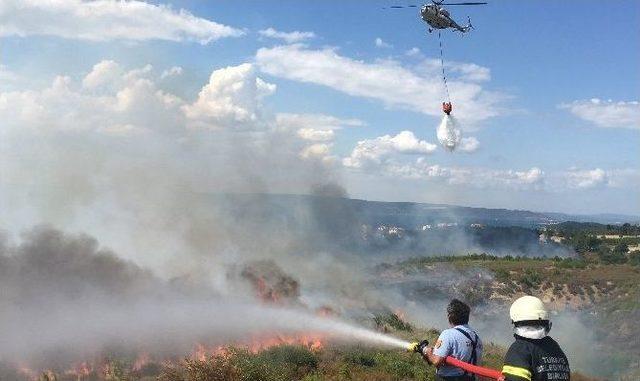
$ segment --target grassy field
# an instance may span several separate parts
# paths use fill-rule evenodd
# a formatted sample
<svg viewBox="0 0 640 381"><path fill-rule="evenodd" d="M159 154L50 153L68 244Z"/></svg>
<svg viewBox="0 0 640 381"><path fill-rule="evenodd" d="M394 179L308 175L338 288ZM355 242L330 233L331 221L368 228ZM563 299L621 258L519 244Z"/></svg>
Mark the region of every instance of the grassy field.
<svg viewBox="0 0 640 381"><path fill-rule="evenodd" d="M401 350L355 345L342 345L327 343L322 347L313 349L299 345L280 345L253 352L240 348L226 348L216 354L197 359L191 358L170 362L148 362L141 366L135 364L135 358L124 358L110 360L86 374L48 371L37 376L38 381L96 381L100 380L119 381L279 381L361 380L387 381L413 380L430 381L435 379L435 368L427 364L419 355ZM398 326L402 329L397 330L392 327L398 324L398 316L380 316L378 327L393 335L407 340L424 339L434 342L439 334L437 330L412 327L404 321ZM485 343L485 351L481 365L497 369L501 369L505 348L491 343ZM571 379L581 381L595 381L574 372ZM12 380L9 374L2 374L0 379ZM21 379L21 374L14 373L15 379Z"/></svg>
<svg viewBox="0 0 640 381"><path fill-rule="evenodd" d="M496 286L501 288L505 297L512 297L520 293L539 293L550 290L554 291L555 297L570 296L584 296L590 305L597 304L602 308L613 310L632 310L640 307L640 267L627 264L603 264L589 258L589 253L585 259L509 258L484 255L473 255L453 257L430 257L416 258L398 263L395 267L407 273L423 271L437 265L445 265L455 269L481 268L491 270L497 282Z"/></svg>
<svg viewBox="0 0 640 381"><path fill-rule="evenodd" d="M305 348L292 346L282 346L268 349L256 354L240 351L232 351L226 355L215 356L203 361L187 360L178 365L165 368L159 377L159 381L201 381L210 380L253 381L281 381L298 380L309 381L332 380L421 380L430 381L435 379L435 369L422 360L417 354L394 350L353 346L330 346L317 351L312 351ZM486 345L484 358L482 365L497 369L501 368L505 349L490 343ZM416 330L413 334L435 340L437 336L437 331ZM595 380L574 372L571 379L581 381ZM404 334L396 332L400 337Z"/></svg>
<svg viewBox="0 0 640 381"><path fill-rule="evenodd" d="M526 292L553 298L556 305L592 311L603 350L602 361L626 371L625 381L639 379L638 363L639 343L634 339L636 322L640 319L640 267L623 264L603 264L586 256L582 259L551 259L501 258L484 255L471 255L456 257L433 257L417 258L383 266L381 271L391 270L395 273L408 274L436 272L443 268L457 270L482 269L492 275L489 285L470 289L480 294L468 296L476 303L488 303L491 297L502 296L506 302ZM321 349L311 349L303 346L281 345L254 352L239 348L228 348L220 353L203 359L187 358L170 362L149 362L140 367L135 365L135 358L113 359L85 375L69 374L63 371L42 373L37 377L42 381L91 381L95 380L124 381L142 380L173 381L277 381L302 380L306 381L337 380L434 380L434 368L425 363L418 355L402 351L356 345L341 345L326 343ZM414 326L392 313L375 315L370 323L381 331L411 341L425 338L434 343L439 331ZM485 353L482 365L497 369L501 369L505 348L491 343L485 343ZM0 380L27 379L16 373L13 377L3 371L0 363ZM571 376L574 381L589 381L594 379L576 373Z"/></svg>

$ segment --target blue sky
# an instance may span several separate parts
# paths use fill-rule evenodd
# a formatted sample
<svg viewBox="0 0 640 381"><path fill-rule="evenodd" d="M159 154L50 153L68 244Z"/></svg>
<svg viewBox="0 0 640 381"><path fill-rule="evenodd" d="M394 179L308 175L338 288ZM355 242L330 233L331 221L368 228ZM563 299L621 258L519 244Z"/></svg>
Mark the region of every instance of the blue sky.
<svg viewBox="0 0 640 381"><path fill-rule="evenodd" d="M465 151L448 152L438 146L436 131L442 115L436 110L444 99L434 59L439 57L437 34L428 34L415 10L383 10L392 1L185 1L157 2L141 10L124 9L101 13L89 25L68 15L72 8L47 9L32 5L19 10L11 0L0 14L0 114L17 130L34 121L32 117L17 118L14 110L31 106L15 103L49 87L56 75L68 75L80 97L95 97L99 90L79 89L81 81L103 60L116 62L120 74L152 64L153 87L178 98L187 121L176 122L215 132L231 115L212 114L221 98L202 98L199 93L208 83L219 95L219 83L210 83L212 72L249 63L251 70L222 72L252 83L257 78L276 87L263 96L257 92L231 99L232 105L252 112L250 131L264 125L288 131L306 142L293 142L299 160L317 160L353 197L393 201L417 201L578 213L619 213L640 215L640 168L639 43L640 3L632 2L491 1L487 6L449 8L461 24L469 14L476 29L466 36L446 30L443 34L448 73L452 81L451 96L464 138L476 141ZM272 38L263 32L271 27L277 33L312 32L306 37ZM121 114L123 125L153 129L145 120L134 123ZM226 35L215 32L206 20L232 28ZM271 191L305 192L300 187L272 186ZM233 113L229 129L246 122ZM162 76L163 71L179 66L179 74ZM132 30L117 33L121 21ZM82 116L72 103L54 109L68 108ZM40 96L38 107L49 107ZM6 157L17 157L5 146ZM97 124L110 120L108 112ZM181 18L180 8L191 14Z"/></svg>

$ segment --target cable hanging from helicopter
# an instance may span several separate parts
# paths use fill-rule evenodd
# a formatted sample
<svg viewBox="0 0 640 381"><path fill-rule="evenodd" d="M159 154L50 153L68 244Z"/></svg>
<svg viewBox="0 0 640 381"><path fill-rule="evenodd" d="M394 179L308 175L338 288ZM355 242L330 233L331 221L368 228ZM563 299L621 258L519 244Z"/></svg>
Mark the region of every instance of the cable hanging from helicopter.
<svg viewBox="0 0 640 381"><path fill-rule="evenodd" d="M430 34L434 29L438 30L438 38L439 42L442 79L446 97L446 102L442 103L443 112L449 116L452 110L452 105L447 80L444 62L444 52L442 40L441 30L446 29L452 29L464 33L469 32L473 27L469 17L467 25L462 26L455 21L451 16L449 12L444 6L477 5L486 5L486 2L473 2L451 3L444 3L444 0L432 0L431 4L425 4L420 7L420 17L429 26L428 30ZM418 8L418 5L407 5L405 6L396 5L388 7L391 9Z"/></svg>
<svg viewBox="0 0 640 381"><path fill-rule="evenodd" d="M441 33L442 32L438 31L438 35L440 52L440 61L441 65L442 79L447 101L442 103L443 112L449 116L452 110L452 105L450 97L445 69L443 47Z"/></svg>

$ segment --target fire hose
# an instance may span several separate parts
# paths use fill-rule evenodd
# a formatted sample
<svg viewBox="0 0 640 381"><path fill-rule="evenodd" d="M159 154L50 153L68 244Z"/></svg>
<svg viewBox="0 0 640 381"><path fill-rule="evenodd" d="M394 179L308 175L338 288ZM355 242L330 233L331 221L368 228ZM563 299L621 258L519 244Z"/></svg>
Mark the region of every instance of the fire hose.
<svg viewBox="0 0 640 381"><path fill-rule="evenodd" d="M471 373L480 376L500 381L504 381L505 377L499 370L479 366L462 361L449 356L445 357L445 364L456 367L461 369L468 373ZM427 340L424 340L420 342L411 343L407 349L409 351L418 353L423 355L425 349L429 344Z"/></svg>

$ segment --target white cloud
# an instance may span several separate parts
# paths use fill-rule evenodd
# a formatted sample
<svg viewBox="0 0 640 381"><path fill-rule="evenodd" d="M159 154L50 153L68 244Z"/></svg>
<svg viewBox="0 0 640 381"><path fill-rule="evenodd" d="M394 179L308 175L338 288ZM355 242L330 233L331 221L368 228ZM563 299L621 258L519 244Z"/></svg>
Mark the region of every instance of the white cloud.
<svg viewBox="0 0 640 381"><path fill-rule="evenodd" d="M421 55L421 51L419 48L415 47L413 47L405 52L405 55L410 56L410 57L417 56Z"/></svg>
<svg viewBox="0 0 640 381"><path fill-rule="evenodd" d="M603 100L596 98L586 101L576 101L566 104L560 104L560 108L569 110L574 115L584 120L591 122L600 127L607 128L617 128L640 129L640 102L636 101L623 102L625 101L615 102L611 100Z"/></svg>
<svg viewBox="0 0 640 381"><path fill-rule="evenodd" d="M316 37L315 33L311 32L300 32L302 31L284 32L278 31L271 27L265 30L261 30L257 33L264 37L283 40L289 44L294 43L300 42L311 39Z"/></svg>
<svg viewBox="0 0 640 381"><path fill-rule="evenodd" d="M535 166L527 170L497 170L485 168L453 168L449 170L448 182L454 184L465 184L481 188L493 188L526 189L540 189L545 178L545 173L540 169Z"/></svg>
<svg viewBox="0 0 640 381"><path fill-rule="evenodd" d="M283 131L296 131L296 135L303 140L319 142L326 142L333 141L336 135L335 131L347 127L357 127L367 125L363 121L356 119L344 119L329 115L321 114L305 114L283 113L276 114L276 124L278 128Z"/></svg>
<svg viewBox="0 0 640 381"><path fill-rule="evenodd" d="M374 42L376 47L381 48L391 48L394 46L384 41L379 37L377 38L376 38Z"/></svg>
<svg viewBox="0 0 640 381"><path fill-rule="evenodd" d="M32 0L4 0L0 8L0 36L16 36L46 35L72 39L95 41L106 41L117 40L140 41L156 39L174 41L194 41L205 44L227 37L238 37L245 33L241 30L198 17L183 9L176 10L166 5L155 5L140 1L120 1L98 0L91 1L69 0L48 1Z"/></svg>
<svg viewBox="0 0 640 381"><path fill-rule="evenodd" d="M306 159L313 158L317 158L324 159L330 154L331 146L330 144L322 143L313 144L306 147L301 151L300 156Z"/></svg>
<svg viewBox="0 0 640 381"><path fill-rule="evenodd" d="M161 75L161 79L165 79L169 77L180 76L183 72L183 68L179 66L174 66L170 68L163 71Z"/></svg>
<svg viewBox="0 0 640 381"><path fill-rule="evenodd" d="M157 85L162 76L156 78L150 65L128 70L115 61L105 60L94 65L88 74L81 78L81 85L70 77L57 76L49 87L39 90L12 91L0 92L0 117L7 129L37 134L74 133L96 133L116 138L130 138L153 134L173 137L206 132L247 133L248 139L240 139L233 144L258 144L251 149L264 149L260 145L275 144L284 151L299 157L329 163L335 159L330 154L336 130L348 126L361 126L366 123L356 119L344 119L322 114L279 114L275 117L263 109L262 100L275 92L276 87L258 78L253 64L246 64L214 70L193 103L187 103L177 96L160 90Z"/></svg>
<svg viewBox="0 0 640 381"><path fill-rule="evenodd" d="M297 131L297 135L302 139L305 140L323 142L331 141L335 138L335 134L334 130L319 130L311 128L302 128Z"/></svg>
<svg viewBox="0 0 640 381"><path fill-rule="evenodd" d="M247 64L219 69L212 72L208 84L203 87L194 103L182 106L185 114L191 122L192 127L197 127L213 129L229 127L238 128L255 128L261 119L262 108L261 103L263 98L275 92L276 86L266 82L256 76L253 64Z"/></svg>
<svg viewBox="0 0 640 381"><path fill-rule="evenodd" d="M106 84L113 84L120 81L122 78L123 70L117 62L110 60L104 60L94 65L91 72L84 77L83 82L83 86L90 89L99 87Z"/></svg>
<svg viewBox="0 0 640 381"><path fill-rule="evenodd" d="M468 153L476 152L480 145L479 141L474 137L463 137L460 142L459 146L457 148L458 152L459 151L465 152Z"/></svg>
<svg viewBox="0 0 640 381"><path fill-rule="evenodd" d="M432 152L436 146L414 149L422 145L415 142L406 146L402 145L396 146L389 141L393 139L387 136L372 140L358 142L350 156L342 160L343 166L349 169L356 169L372 175L378 175L393 178L434 181L438 181L453 185L467 186L475 188L534 189L542 189L545 182L546 174L539 168L535 167L525 170L501 170L479 167L451 167L430 163L424 155L412 161L405 160L399 153L405 152L418 153L422 154ZM415 140L406 133L407 139L395 139L407 142Z"/></svg>
<svg viewBox="0 0 640 381"><path fill-rule="evenodd" d="M82 86L78 86L69 76L57 76L49 87L39 90L27 90L0 93L0 118L7 127L45 132L64 131L93 131L109 133L116 132L121 135L126 131L139 131L141 127L158 130L175 129L183 118L180 108L183 102L180 98L158 89L152 80L141 77L148 72L145 68L124 71L120 65L112 61L102 61L94 66L92 71L82 80Z"/></svg>
<svg viewBox="0 0 640 381"><path fill-rule="evenodd" d="M326 86L350 95L378 100L390 107L402 108L435 116L442 116L441 106L444 91L438 70L426 70L403 67L400 63L391 60L368 63L339 55L334 49L326 48L319 50L308 49L300 45L289 45L258 49L256 56L256 63L262 71L268 74L293 80ZM485 90L477 83L452 77L449 81L449 89L456 97L455 109L457 117L467 123L483 120L500 114L498 105L503 96Z"/></svg>
<svg viewBox="0 0 640 381"><path fill-rule="evenodd" d="M385 135L374 139L370 139L359 141L352 151L349 157L343 158L343 166L353 168L362 168L379 166L387 161L393 154L429 154L436 150L436 145L419 139L410 131L403 131L395 136Z"/></svg>
<svg viewBox="0 0 640 381"><path fill-rule="evenodd" d="M445 61L445 69L449 80L453 79L457 81L475 83L488 82L491 78L491 73L490 69L476 64L470 63L451 61ZM441 61L439 58L425 58L414 66L413 70L419 75L427 78L436 77L440 79L442 74Z"/></svg>
<svg viewBox="0 0 640 381"><path fill-rule="evenodd" d="M563 193L598 188L624 188L635 189L640 183L640 172L636 169L614 169L604 170L600 168L590 169L573 169L555 171L547 173L536 166L524 170L506 169L494 169L482 167L451 167L430 163L426 157L420 157L413 161L403 161L397 156L388 155L383 161L374 155L366 156L362 154L359 156L361 165L354 165L353 156L343 160L343 166L363 170L368 174L396 178L429 181L439 181L452 185L483 189L504 189L546 191L556 193Z"/></svg>
<svg viewBox="0 0 640 381"><path fill-rule="evenodd" d="M453 185L463 185L478 188L536 189L541 189L545 178L545 173L540 169L536 167L526 170L521 171L515 170L497 170L479 167L448 167L435 164L429 164L425 157L420 157L415 162L405 163L392 162L377 168L385 176L422 180L440 180Z"/></svg>
<svg viewBox="0 0 640 381"><path fill-rule="evenodd" d="M513 180L520 183L529 184L534 184L538 183L542 180L544 176L544 172L540 169L536 167L534 167L526 171L507 171L505 178L509 180Z"/></svg>
<svg viewBox="0 0 640 381"><path fill-rule="evenodd" d="M324 114L307 114L285 113L278 113L276 116L276 120L279 127L288 130L293 130L303 128L309 128L317 130L336 130L341 129L344 127L358 127L365 126L366 123L358 119L346 119Z"/></svg>
<svg viewBox="0 0 640 381"><path fill-rule="evenodd" d="M566 173L567 185L572 188L584 189L589 188L593 188L599 186L607 185L608 181L608 176L604 169L596 168L591 170L571 170Z"/></svg>
<svg viewBox="0 0 640 381"><path fill-rule="evenodd" d="M448 70L452 73L458 73L459 79L472 82L482 82L489 81L491 78L490 70L487 68L476 64L470 63L448 62L444 64Z"/></svg>

